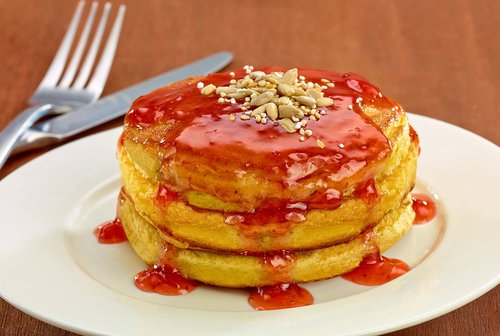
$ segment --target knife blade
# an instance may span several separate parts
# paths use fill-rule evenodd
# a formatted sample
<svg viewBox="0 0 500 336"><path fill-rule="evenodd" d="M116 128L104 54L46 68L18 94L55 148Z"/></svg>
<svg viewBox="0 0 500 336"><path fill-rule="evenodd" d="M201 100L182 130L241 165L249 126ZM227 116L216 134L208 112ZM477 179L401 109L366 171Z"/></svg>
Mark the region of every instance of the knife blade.
<svg viewBox="0 0 500 336"><path fill-rule="evenodd" d="M25 132L17 141L13 152L16 153L44 146L62 141L84 131L119 117L125 114L132 103L136 98L162 86L193 76L205 75L220 70L231 62L233 58L232 52L220 52L152 78L107 96L99 100L95 103L83 106L72 111L39 124Z"/></svg>

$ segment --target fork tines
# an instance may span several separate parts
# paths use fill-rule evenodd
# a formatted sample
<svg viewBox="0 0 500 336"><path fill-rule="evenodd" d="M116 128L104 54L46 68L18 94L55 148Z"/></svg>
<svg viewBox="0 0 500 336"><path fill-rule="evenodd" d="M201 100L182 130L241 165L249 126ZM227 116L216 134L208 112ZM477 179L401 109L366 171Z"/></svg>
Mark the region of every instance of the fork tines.
<svg viewBox="0 0 500 336"><path fill-rule="evenodd" d="M68 57L76 35L85 5L85 0L80 0L61 44L48 70L38 88L54 88L80 90L86 90L98 97L102 91L108 75L117 46L126 8L126 5L120 5L111 31L98 63L91 78L89 79L104 33L106 25L112 6L109 2L104 4L100 20L95 30L91 44L87 49L85 60L80 67L80 63L88 41L99 5L97 0L92 2L86 21L81 30L79 39L75 47L70 61L68 63ZM75 79L79 65L80 69L78 75Z"/></svg>

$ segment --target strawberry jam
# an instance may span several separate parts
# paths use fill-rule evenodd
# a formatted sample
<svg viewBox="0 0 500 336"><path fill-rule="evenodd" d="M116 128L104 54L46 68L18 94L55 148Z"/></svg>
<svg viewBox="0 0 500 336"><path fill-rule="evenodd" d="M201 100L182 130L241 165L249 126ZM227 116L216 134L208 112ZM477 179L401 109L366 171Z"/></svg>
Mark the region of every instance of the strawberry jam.
<svg viewBox="0 0 500 336"><path fill-rule="evenodd" d="M95 228L93 232L97 238L99 243L104 244L113 244L123 242L127 240L127 238L120 220L117 217L117 219L110 221L104 223Z"/></svg>
<svg viewBox="0 0 500 336"><path fill-rule="evenodd" d="M430 221L435 217L436 213L436 207L435 203L429 196L422 194L412 194L412 199L413 203L412 206L414 211L416 215L414 222L414 224L422 224L426 223Z"/></svg>
<svg viewBox="0 0 500 336"><path fill-rule="evenodd" d="M156 265L141 272L135 276L135 285L140 289L146 292L152 292L164 295L184 295L194 290L198 286L198 282L183 277L178 271L178 270L166 264L162 265Z"/></svg>
<svg viewBox="0 0 500 336"><path fill-rule="evenodd" d="M164 207L168 205L170 203L178 198L178 194L177 193L172 191L162 184L160 184L157 192L155 200L157 204Z"/></svg>
<svg viewBox="0 0 500 336"><path fill-rule="evenodd" d="M162 152L175 153L165 156L159 172L165 185L206 192L229 202L241 200L235 183L207 184L204 179L176 175L173 168L178 164L195 169L200 166L210 167L214 173L236 183L242 175L255 168L266 173L266 179L271 183L282 185L285 189L310 178L316 178L328 182L327 191L324 196L325 200L318 208L334 209L339 206L341 199L333 190L343 193L345 187L343 181L369 167L390 155L391 147L387 138L374 122L364 114L362 108L368 106L386 109L387 113L397 114L401 109L399 105L381 94L379 89L357 74L342 74L330 71L301 68L298 73L312 83L323 83L322 79L332 82L335 86L323 89L324 97L334 100L334 105L319 107L320 120L308 120L307 128L314 134L304 141L299 141L298 134L287 133L277 122L258 123L239 119L244 100L238 98L234 104L218 102L218 94L202 95L197 85L200 81L205 85L228 86L233 78L244 78L245 70L235 71L234 77L227 73L215 73L163 87L137 99L132 105L125 118L125 140L145 144ZM258 69L268 73L287 70L280 66ZM316 139L321 139L322 147L318 146ZM256 210L260 204L252 204ZM237 117L231 120L230 115ZM258 201L265 203L267 199Z"/></svg>
<svg viewBox="0 0 500 336"><path fill-rule="evenodd" d="M376 286L384 284L408 272L410 268L406 263L398 259L381 256L378 247L376 250L369 254L363 259L358 267L351 271L342 275L341 277L357 284L368 286Z"/></svg>
<svg viewBox="0 0 500 336"><path fill-rule="evenodd" d="M295 284L279 284L279 285L264 287L260 287L253 289L248 299L249 304L256 310L271 310L291 308L309 305L313 304L314 300L313 296L306 289Z"/></svg>

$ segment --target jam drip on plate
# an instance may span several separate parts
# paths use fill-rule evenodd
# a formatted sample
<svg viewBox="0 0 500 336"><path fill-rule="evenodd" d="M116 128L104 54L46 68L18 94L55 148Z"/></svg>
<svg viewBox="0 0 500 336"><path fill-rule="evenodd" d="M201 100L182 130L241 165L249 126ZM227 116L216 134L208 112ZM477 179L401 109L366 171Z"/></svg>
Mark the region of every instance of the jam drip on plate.
<svg viewBox="0 0 500 336"><path fill-rule="evenodd" d="M410 268L406 263L398 259L381 256L379 249L377 248L372 252L370 253L363 259L358 267L351 271L342 275L342 278L360 285L371 286L376 286L384 284L408 272Z"/></svg>
<svg viewBox="0 0 500 336"><path fill-rule="evenodd" d="M127 240L127 238L120 220L118 218L111 221L106 222L96 227L93 232L97 238L99 243L104 244L113 244L123 242Z"/></svg>
<svg viewBox="0 0 500 336"><path fill-rule="evenodd" d="M135 286L145 292L152 292L164 295L184 295L194 290L198 286L198 282L196 281L184 278L178 271L178 270L166 264L162 265L156 265L141 272L135 276Z"/></svg>
<svg viewBox="0 0 500 336"><path fill-rule="evenodd" d="M292 283L292 272L295 261L295 255L293 251L285 250L281 250L264 254L261 258L264 271L271 282L277 283L277 285L254 288L251 292L247 302L256 310L271 310L298 307L312 304L314 300L312 295L304 288Z"/></svg>
<svg viewBox="0 0 500 336"><path fill-rule="evenodd" d="M308 290L295 284L280 284L274 286L260 287L253 289L248 299L249 304L256 310L271 310L291 308L309 305L313 304L314 299Z"/></svg>
<svg viewBox="0 0 500 336"><path fill-rule="evenodd" d="M423 224L428 222L432 220L436 215L436 206L434 201L428 196L424 194L412 194L412 199L413 203L412 206L414 211L416 215L414 222L414 224Z"/></svg>

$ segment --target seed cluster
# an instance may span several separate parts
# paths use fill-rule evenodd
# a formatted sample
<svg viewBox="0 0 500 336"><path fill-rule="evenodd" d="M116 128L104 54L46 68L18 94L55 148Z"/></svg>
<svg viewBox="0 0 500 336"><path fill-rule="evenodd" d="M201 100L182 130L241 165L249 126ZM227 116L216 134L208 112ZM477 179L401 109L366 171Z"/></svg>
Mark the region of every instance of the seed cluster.
<svg viewBox="0 0 500 336"><path fill-rule="evenodd" d="M253 120L258 123L265 124L272 122L282 127L289 133L299 133L299 140L304 141L313 135L313 131L307 128L308 120L316 121L326 114L324 110L318 108L334 105L333 99L324 97L323 90L335 85L327 79L321 79L321 84L317 83L307 82L305 76L298 76L298 70L294 68L284 72L266 73L262 71L254 71L253 66L244 66L246 74L242 79L235 79L234 71L229 74L234 78L230 80L230 85L217 87L212 84L206 86L201 81L197 85L202 95L210 95L214 93L219 95L218 103L240 104L242 112L239 116L239 120L248 121ZM317 144L320 148L324 148L324 144L317 138ZM236 120L235 114L230 114L228 118L232 121ZM243 104L237 100L244 100Z"/></svg>

